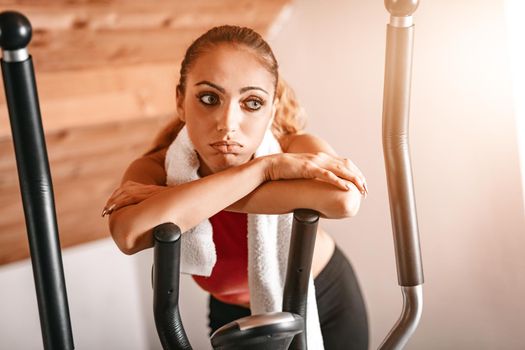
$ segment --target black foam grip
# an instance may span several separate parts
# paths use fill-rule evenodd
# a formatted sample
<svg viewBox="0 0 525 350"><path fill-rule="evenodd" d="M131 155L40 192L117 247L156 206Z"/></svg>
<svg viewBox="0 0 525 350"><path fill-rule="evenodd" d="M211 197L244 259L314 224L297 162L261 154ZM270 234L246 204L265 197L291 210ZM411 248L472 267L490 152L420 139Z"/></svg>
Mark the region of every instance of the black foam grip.
<svg viewBox="0 0 525 350"><path fill-rule="evenodd" d="M283 311L294 313L302 316L304 320L305 328L303 332L294 337L289 349L299 350L303 350L307 349L306 338L306 326L308 285L312 262L319 217L319 213L310 209L295 209L290 244L286 278L283 296Z"/></svg>
<svg viewBox="0 0 525 350"><path fill-rule="evenodd" d="M18 50L27 47L32 37L32 28L28 19L21 13L14 11L5 11L0 13L0 47L4 50Z"/></svg>
<svg viewBox="0 0 525 350"><path fill-rule="evenodd" d="M154 317L157 330L163 348L167 350L190 350L192 349L184 329L180 316L178 303L179 293L180 261L180 241L181 235L180 228L176 225L172 223L164 223L154 228L153 232L155 244L154 253L153 283L154 295Z"/></svg>

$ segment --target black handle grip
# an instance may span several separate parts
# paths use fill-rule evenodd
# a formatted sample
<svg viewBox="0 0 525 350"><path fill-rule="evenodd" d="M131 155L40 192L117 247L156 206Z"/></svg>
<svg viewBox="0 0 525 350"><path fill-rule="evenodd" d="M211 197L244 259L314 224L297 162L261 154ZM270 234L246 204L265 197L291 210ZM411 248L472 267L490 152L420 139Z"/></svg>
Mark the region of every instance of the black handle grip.
<svg viewBox="0 0 525 350"><path fill-rule="evenodd" d="M13 11L5 11L0 14L0 47L4 50L18 50L27 47L31 39L32 33L32 29L29 20L21 13Z"/></svg>
<svg viewBox="0 0 525 350"><path fill-rule="evenodd" d="M296 209L294 213L287 269L286 279L283 296L283 311L295 313L303 317L305 326L304 331L296 336L288 349L293 349L302 350L307 349L306 338L306 328L308 284L310 275L319 217L319 213L310 209Z"/></svg>
<svg viewBox="0 0 525 350"><path fill-rule="evenodd" d="M154 253L153 285L154 291L154 317L157 330L163 348L169 350L190 350L192 349L184 329L180 316L178 303L179 295L180 259L180 244L181 232L179 227L172 223L165 223L155 227L153 231L155 244Z"/></svg>

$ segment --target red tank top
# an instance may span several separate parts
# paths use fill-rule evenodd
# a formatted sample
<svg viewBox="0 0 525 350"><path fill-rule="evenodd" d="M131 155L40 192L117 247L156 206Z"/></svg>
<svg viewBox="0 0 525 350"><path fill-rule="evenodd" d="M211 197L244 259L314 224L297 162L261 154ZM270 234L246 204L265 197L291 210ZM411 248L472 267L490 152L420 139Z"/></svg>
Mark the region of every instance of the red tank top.
<svg viewBox="0 0 525 350"><path fill-rule="evenodd" d="M213 229L213 240L216 248L217 260L209 277L199 276L194 275L193 278L199 286L210 293L217 299L227 303L245 305L249 305L248 273L247 272L247 257L248 253L247 244L247 214L224 211L220 211L209 219Z"/></svg>

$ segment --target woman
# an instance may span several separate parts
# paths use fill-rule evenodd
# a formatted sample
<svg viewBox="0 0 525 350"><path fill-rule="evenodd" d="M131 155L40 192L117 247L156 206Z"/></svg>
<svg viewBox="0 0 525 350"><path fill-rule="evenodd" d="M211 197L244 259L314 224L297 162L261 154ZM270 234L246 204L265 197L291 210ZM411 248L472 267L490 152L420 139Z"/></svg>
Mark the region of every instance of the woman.
<svg viewBox="0 0 525 350"><path fill-rule="evenodd" d="M131 164L123 176L122 184L108 200L102 216L109 214L110 231L118 247L128 255L153 246L152 228L163 222L175 222L184 232L206 219L210 218L218 259L209 278L194 276L195 281L210 294L209 324L212 332L228 322L250 314L246 261L246 213L271 214L288 213L301 206L319 211L324 218L342 218L357 215L362 195L368 192L364 176L350 160L338 156L326 142L302 131L304 122L292 92L278 75L278 65L268 44L251 29L232 26L222 26L211 29L196 40L188 49L181 66L179 83L176 88L177 116L160 134L151 150ZM368 349L368 331L366 310L358 284L349 262L326 232L319 228L314 251L312 267L323 340L326 349ZM184 124L198 156L200 179L179 185L166 187L165 155L167 148ZM283 153L254 158L254 153L269 127L278 139Z"/></svg>

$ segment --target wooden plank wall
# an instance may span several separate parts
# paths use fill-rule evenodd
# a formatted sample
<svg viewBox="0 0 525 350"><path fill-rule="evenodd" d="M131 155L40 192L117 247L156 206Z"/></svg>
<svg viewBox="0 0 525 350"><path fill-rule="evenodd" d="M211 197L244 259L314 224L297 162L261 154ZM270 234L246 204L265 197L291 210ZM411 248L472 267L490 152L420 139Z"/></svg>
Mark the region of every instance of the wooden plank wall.
<svg viewBox="0 0 525 350"><path fill-rule="evenodd" d="M109 236L107 221L99 216L107 198L117 185L126 166L148 146L157 131L174 116L175 96L174 91L178 76L179 65L187 46L204 31L215 25L230 24L249 26L264 34L290 0L206 0L179 1L169 0L98 0L14 1L0 0L0 11L15 10L24 13L31 21L33 28L33 39L28 48L33 58L54 188L61 245L66 247ZM27 258L29 252L4 91L0 95L0 265Z"/></svg>

